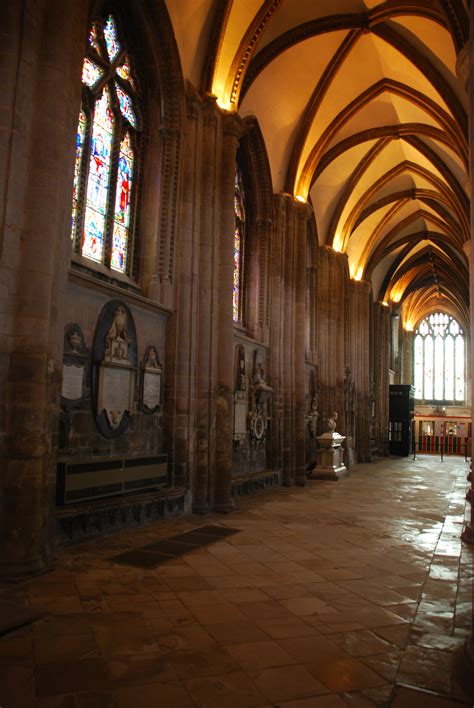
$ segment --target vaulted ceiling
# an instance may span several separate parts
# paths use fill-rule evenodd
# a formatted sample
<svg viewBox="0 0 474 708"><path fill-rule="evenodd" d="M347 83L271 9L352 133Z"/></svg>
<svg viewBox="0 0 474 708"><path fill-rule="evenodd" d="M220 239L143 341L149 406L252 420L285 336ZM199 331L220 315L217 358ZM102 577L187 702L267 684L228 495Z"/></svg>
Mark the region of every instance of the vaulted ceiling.
<svg viewBox="0 0 474 708"><path fill-rule="evenodd" d="M167 0L186 78L201 90L214 94L223 109L257 117L263 135L270 163L274 192L285 192L313 207L319 242L347 254L351 277L371 281L375 299L400 307L405 325L411 328L429 311L443 307L466 323L468 302L468 263L462 245L470 240L468 178L467 97L459 74L460 52L467 39L468 19L463 0L265 0Z"/></svg>

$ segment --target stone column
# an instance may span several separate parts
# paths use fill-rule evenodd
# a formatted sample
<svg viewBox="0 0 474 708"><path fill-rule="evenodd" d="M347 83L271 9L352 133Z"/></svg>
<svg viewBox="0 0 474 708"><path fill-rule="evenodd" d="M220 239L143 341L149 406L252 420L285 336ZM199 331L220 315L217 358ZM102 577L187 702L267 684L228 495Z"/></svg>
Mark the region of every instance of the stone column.
<svg viewBox="0 0 474 708"><path fill-rule="evenodd" d="M0 376L3 387L3 410L0 419L2 446L0 466L0 575L13 578L41 571L50 563L54 525L57 429L62 362L62 311L70 253L70 223L75 137L80 99L80 72L84 47L84 35L81 30L86 27L86 3L67 4L59 0L43 0L32 3L6 3L1 24L4 79L1 101L0 161L7 157L0 171L1 216L0 271L2 316L0 320L1 367Z"/></svg>
<svg viewBox="0 0 474 708"><path fill-rule="evenodd" d="M283 417L284 411L283 379L284 381L283 350L284 325L283 320L283 306L284 298L283 294L285 247L283 236L286 230L286 199L282 194L274 195L274 215L271 251L270 285L269 290L271 294L270 301L270 373L272 386L274 390L271 405L272 414L271 457L271 466L273 470L281 471L283 484L292 483L286 478L285 465L285 449L283 437L284 423Z"/></svg>
<svg viewBox="0 0 474 708"><path fill-rule="evenodd" d="M305 372L306 326L306 300L307 226L312 209L306 204L295 202L293 208L295 215L294 249L295 253L294 292L294 358L293 364L294 386L293 412L294 420L293 428L294 432L293 444L294 448L294 478L297 485L302 486L306 485L306 461L305 457L306 425Z"/></svg>
<svg viewBox="0 0 474 708"><path fill-rule="evenodd" d="M310 212L309 205L296 203L289 195L279 195L275 200L275 244L272 301L272 382L275 388L273 407L275 446L279 440L281 447L281 462L284 486L289 486L295 483L302 486L306 484L305 463L305 342L306 320L306 269L307 223Z"/></svg>
<svg viewBox="0 0 474 708"><path fill-rule="evenodd" d="M216 428L216 451L215 510L226 513L234 509L231 484L232 480L233 420L233 327L233 261L234 239L234 197L237 149L243 130L242 120L235 114L223 115L222 156L220 178L220 203L221 209L220 227L218 233L217 321L218 325L217 354Z"/></svg>
<svg viewBox="0 0 474 708"><path fill-rule="evenodd" d="M168 325L166 344L167 361L166 378L166 444L171 456L174 486L187 488L191 495L195 493L192 476L194 460L193 433L195 410L195 369L198 301L197 294L200 227L200 192L201 150L202 131L199 119L200 103L196 95L190 90L187 96L187 124L184 139L184 150L181 213L179 236L176 251L176 305Z"/></svg>
<svg viewBox="0 0 474 708"><path fill-rule="evenodd" d="M413 362L414 332L412 331L403 330L401 352L399 371L399 379L400 383L412 383L414 379L413 376Z"/></svg>
<svg viewBox="0 0 474 708"><path fill-rule="evenodd" d="M469 11L470 19L470 37L469 42L459 54L457 68L461 78L464 82L469 98L469 134L470 156L470 190L471 200L474 193L473 185L474 163L474 3L471 3ZM471 243L465 245L466 254L469 260L470 288L470 319L471 341L471 374L474 374L474 338L473 334L474 318L474 265L472 261L472 239L474 235L474 210L471 204ZM461 679L471 691L473 687L474 665L474 636L472 632L467 638L464 645L461 664ZM471 474L471 495L470 518L463 530L461 537L465 543L474 544L474 508L472 490L474 486L474 482ZM471 377L471 406L474 402L474 377ZM471 448L471 459L473 453Z"/></svg>
<svg viewBox="0 0 474 708"><path fill-rule="evenodd" d="M374 325L371 346L373 350L374 372L374 388L373 392L375 405L375 436L378 454L388 455L389 396L390 341L391 333L391 311L389 307L384 306L379 303L374 304Z"/></svg>
<svg viewBox="0 0 474 708"><path fill-rule="evenodd" d="M355 428L350 434L353 438L353 445L357 454L357 461L364 462L370 461L370 432L369 409L369 356L370 338L368 334L370 330L370 323L369 308L371 295L370 284L364 281L351 281L349 285L349 306L346 315L349 321L344 324L349 331L347 359L351 377L354 384ZM341 418L344 413L341 409Z"/></svg>
<svg viewBox="0 0 474 708"><path fill-rule="evenodd" d="M474 162L474 2L470 7L470 37L469 42L459 54L457 64L457 71L465 86L469 99L469 136L470 158L470 189L471 201L474 193L473 184ZM474 210L471 203L471 241L465 244L464 248L469 264L470 294L470 319L471 341L471 407L474 403L474 276L474 265L472 259L472 238L474 238ZM463 530L461 538L465 542L474 544L474 504L471 503L471 510L470 519ZM471 501L473 497L472 492L474 482L471 474ZM471 646L471 658L474 659L474 650ZM471 459L474 451L471 447Z"/></svg>
<svg viewBox="0 0 474 708"><path fill-rule="evenodd" d="M345 295L348 282L347 261L347 255L335 252L332 248L325 246L320 249L320 255L316 287L318 308L317 313L317 338L320 384L320 408L322 429L326 430L326 422L329 415L335 410L343 419L344 403L344 343Z"/></svg>
<svg viewBox="0 0 474 708"><path fill-rule="evenodd" d="M216 386L217 331L216 294L218 286L218 253L219 216L221 207L219 183L221 143L220 130L220 115L213 97L208 97L202 107L200 140L201 146L201 155L199 168L194 178L198 182L200 198L200 217L197 221L200 232L198 304L196 378L195 482L193 502L194 513L207 513L214 500L215 437L216 431L214 423L216 414L215 390Z"/></svg>
<svg viewBox="0 0 474 708"><path fill-rule="evenodd" d="M474 360L474 276L472 258L472 240L464 244L464 250L469 261L470 285L470 312L471 334L471 365ZM470 517L463 530L461 537L464 542L474 544L474 494L473 496L474 482L473 475L471 474L470 488L471 490ZM471 166L474 166L474 128L472 119L474 114L474 90L471 90L471 99L470 103L471 109L470 118L471 122L470 129L471 143L470 147L471 151ZM471 406L474 399L474 377L471 375ZM471 211L471 233L474 233L474 216L472 208ZM472 459L473 454L473 450L471 446L470 454ZM471 366L471 371L474 371L474 366ZM470 64L474 67L474 61Z"/></svg>

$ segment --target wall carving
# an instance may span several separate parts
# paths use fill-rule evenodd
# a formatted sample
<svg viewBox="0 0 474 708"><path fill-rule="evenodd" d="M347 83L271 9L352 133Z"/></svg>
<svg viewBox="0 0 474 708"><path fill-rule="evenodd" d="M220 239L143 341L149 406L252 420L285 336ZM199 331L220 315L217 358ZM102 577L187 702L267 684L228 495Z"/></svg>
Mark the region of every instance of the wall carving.
<svg viewBox="0 0 474 708"><path fill-rule="evenodd" d="M234 395L234 444L237 448L249 441L254 446L264 443L270 417L268 411L268 405L274 390L266 383L262 357L258 351L254 352L252 371L251 376L247 375L244 346L238 345L236 349L236 377Z"/></svg>
<svg viewBox="0 0 474 708"><path fill-rule="evenodd" d="M135 395L137 364L137 343L135 327L131 312L125 303L115 300L107 303L103 308L98 321L94 343L92 377L92 390L95 420L100 431L105 437L117 437L125 431L135 406Z"/></svg>
<svg viewBox="0 0 474 708"><path fill-rule="evenodd" d="M141 367L141 396L140 396L142 408L145 413L151 414L155 412L160 408L162 395L162 367L159 360L158 352L155 346L151 345L146 348Z"/></svg>
<svg viewBox="0 0 474 708"><path fill-rule="evenodd" d="M234 356L234 368L235 374L233 436L234 449L233 462L233 473L236 478L263 472L266 468L266 451L269 432L270 408L273 390L266 380L265 367L266 353L262 347L240 344L235 345Z"/></svg>
<svg viewBox="0 0 474 708"><path fill-rule="evenodd" d="M81 406L84 402L84 393L87 382L87 372L88 350L85 343L83 331L77 323L71 323L66 326L64 336L63 375L61 395L61 407L66 410Z"/></svg>
<svg viewBox="0 0 474 708"><path fill-rule="evenodd" d="M252 380L249 391L250 395L249 428L252 444L257 445L264 442L268 425L270 419L267 408L274 390L266 383L262 359L260 354L257 350L254 354L254 368Z"/></svg>

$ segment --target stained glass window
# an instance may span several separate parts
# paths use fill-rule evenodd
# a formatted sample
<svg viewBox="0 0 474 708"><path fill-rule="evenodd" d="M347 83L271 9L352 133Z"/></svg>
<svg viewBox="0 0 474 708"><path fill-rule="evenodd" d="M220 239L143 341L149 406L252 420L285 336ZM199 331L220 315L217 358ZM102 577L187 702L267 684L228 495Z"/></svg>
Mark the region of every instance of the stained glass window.
<svg viewBox="0 0 474 708"><path fill-rule="evenodd" d="M128 234L130 219L130 188L133 175L134 154L131 146L129 133L127 133L121 143L119 157L115 205L111 267L122 272L124 271L127 258L128 238Z"/></svg>
<svg viewBox="0 0 474 708"><path fill-rule="evenodd" d="M122 115L129 121L132 126L136 127L136 120L133 109L132 104L132 99L116 84L116 90Z"/></svg>
<svg viewBox="0 0 474 708"><path fill-rule="evenodd" d="M106 21L103 32L105 40L107 52L110 61L114 61L118 54L120 50L120 45L118 41L117 34L117 30L116 23L113 17L109 16Z"/></svg>
<svg viewBox="0 0 474 708"><path fill-rule="evenodd" d="M117 68L116 72L123 80L128 81L134 88L134 82L131 73L130 65L128 57L125 57L122 65Z"/></svg>
<svg viewBox="0 0 474 708"><path fill-rule="evenodd" d="M96 64L86 57L84 61L83 68L82 79L83 83L90 87L94 86L103 75L103 70Z"/></svg>
<svg viewBox="0 0 474 708"><path fill-rule="evenodd" d="M86 56L83 65L83 104L80 112L77 132L72 213L72 237L75 250L84 257L123 273L130 273L132 245L133 213L132 204L136 190L137 172L137 150L140 140L141 117L138 104L137 84L133 76L132 62L114 17L110 15L101 20L95 21L89 33Z"/></svg>
<svg viewBox="0 0 474 708"><path fill-rule="evenodd" d="M80 184L83 149L86 130L86 115L83 109L81 107L79 118L76 139L76 153L74 175L73 197L72 214L71 238L74 238L77 227L77 222L78 204Z"/></svg>
<svg viewBox="0 0 474 708"><path fill-rule="evenodd" d="M426 401L465 402L465 346L464 333L458 322L450 315L438 312L428 316L420 323L415 333L414 344L414 375L415 395L417 399Z"/></svg>
<svg viewBox="0 0 474 708"><path fill-rule="evenodd" d="M236 172L234 195L234 248L233 271L233 317L234 321L238 322L242 320L242 294L243 272L245 225L246 217L244 193L241 174L239 168Z"/></svg>

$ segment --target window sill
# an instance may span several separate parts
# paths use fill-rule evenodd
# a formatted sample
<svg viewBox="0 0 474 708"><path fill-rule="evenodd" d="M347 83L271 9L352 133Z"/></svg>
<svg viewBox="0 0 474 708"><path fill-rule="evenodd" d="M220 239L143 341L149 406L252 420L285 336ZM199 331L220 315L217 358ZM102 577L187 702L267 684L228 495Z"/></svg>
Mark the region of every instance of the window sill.
<svg viewBox="0 0 474 708"><path fill-rule="evenodd" d="M92 278L96 278L101 281L113 286L121 288L130 289L138 293L140 292L140 288L137 282L125 274L119 272L106 267L102 263L97 263L74 252L71 258L71 266L72 270L80 272Z"/></svg>
<svg viewBox="0 0 474 708"><path fill-rule="evenodd" d="M111 278L107 280L99 276L95 273L90 274L86 269L78 267L73 263L68 275L70 284L71 283L87 289L94 290L101 293L106 297L112 299L119 299L124 298L136 306L164 316L168 318L172 312L170 308L159 304L141 295L136 284L132 287L120 285Z"/></svg>

